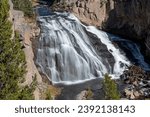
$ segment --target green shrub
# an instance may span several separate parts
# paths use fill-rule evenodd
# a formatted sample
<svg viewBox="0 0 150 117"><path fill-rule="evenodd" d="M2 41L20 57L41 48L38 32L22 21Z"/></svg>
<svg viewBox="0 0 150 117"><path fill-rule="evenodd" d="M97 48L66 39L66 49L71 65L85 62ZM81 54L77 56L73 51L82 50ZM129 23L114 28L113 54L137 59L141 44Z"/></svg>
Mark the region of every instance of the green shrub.
<svg viewBox="0 0 150 117"><path fill-rule="evenodd" d="M12 1L14 5L14 9L23 11L25 15L25 16L30 17L34 16L33 15L32 4L30 0L12 0Z"/></svg>
<svg viewBox="0 0 150 117"><path fill-rule="evenodd" d="M93 96L93 93L91 89L90 90L90 86L87 91L86 98L87 100L91 100Z"/></svg>
<svg viewBox="0 0 150 117"><path fill-rule="evenodd" d="M47 89L45 95L46 95L45 99L48 100L52 100L52 98L51 93L49 89Z"/></svg>
<svg viewBox="0 0 150 117"><path fill-rule="evenodd" d="M106 73L104 79L103 83L103 87L105 95L105 99L112 100L116 100L120 99L120 95L118 91L117 86L114 80L112 80L110 76L107 74Z"/></svg>

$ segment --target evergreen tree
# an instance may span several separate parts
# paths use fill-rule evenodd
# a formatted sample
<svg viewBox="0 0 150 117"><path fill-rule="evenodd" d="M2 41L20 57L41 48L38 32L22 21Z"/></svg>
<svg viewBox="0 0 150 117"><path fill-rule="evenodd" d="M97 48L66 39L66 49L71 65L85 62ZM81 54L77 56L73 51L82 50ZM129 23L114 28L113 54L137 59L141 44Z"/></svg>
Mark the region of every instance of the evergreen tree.
<svg viewBox="0 0 150 117"><path fill-rule="evenodd" d="M8 0L1 0L0 3L0 99L33 99L33 87L27 87L29 86L21 87L19 86L19 82L25 77L23 77L25 73L25 56L23 50L21 49L21 45L19 41L19 37L16 32L14 39L11 40L12 30L11 31L12 25L8 20L8 14L9 9Z"/></svg>
<svg viewBox="0 0 150 117"><path fill-rule="evenodd" d="M118 91L117 86L114 80L112 80L110 76L107 74L105 74L103 85L103 87L105 95L105 99L112 100L116 100L120 99L120 95Z"/></svg>

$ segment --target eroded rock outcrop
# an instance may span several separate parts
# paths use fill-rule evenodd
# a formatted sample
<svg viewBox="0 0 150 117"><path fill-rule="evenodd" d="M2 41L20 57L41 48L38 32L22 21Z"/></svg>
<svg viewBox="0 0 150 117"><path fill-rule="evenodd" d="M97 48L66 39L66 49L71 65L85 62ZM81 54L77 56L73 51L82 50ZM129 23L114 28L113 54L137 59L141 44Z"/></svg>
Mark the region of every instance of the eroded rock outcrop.
<svg viewBox="0 0 150 117"><path fill-rule="evenodd" d="M80 0L76 1L76 2L72 10L77 17L82 21L90 25L102 26L101 25L103 21L104 21L107 16L107 10L106 3L109 1L105 0ZM113 9L113 5L112 4L110 9Z"/></svg>
<svg viewBox="0 0 150 117"><path fill-rule="evenodd" d="M102 24L108 16L108 12L114 8L114 4L113 0L60 0L55 7L55 10L58 10L63 9L68 10L72 12L83 22L89 25L101 26Z"/></svg>

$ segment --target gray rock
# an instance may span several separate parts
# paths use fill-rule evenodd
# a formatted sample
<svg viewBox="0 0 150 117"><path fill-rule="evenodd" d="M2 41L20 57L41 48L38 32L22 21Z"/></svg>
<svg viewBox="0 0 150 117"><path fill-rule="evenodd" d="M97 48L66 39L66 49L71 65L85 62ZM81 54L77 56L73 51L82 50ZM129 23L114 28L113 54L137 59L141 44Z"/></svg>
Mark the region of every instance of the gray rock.
<svg viewBox="0 0 150 117"><path fill-rule="evenodd" d="M77 95L76 99L79 100L86 100L87 91L85 90L83 91L82 91Z"/></svg>
<svg viewBox="0 0 150 117"><path fill-rule="evenodd" d="M135 97L135 98L139 98L140 97L140 93L137 91L133 92L133 93Z"/></svg>

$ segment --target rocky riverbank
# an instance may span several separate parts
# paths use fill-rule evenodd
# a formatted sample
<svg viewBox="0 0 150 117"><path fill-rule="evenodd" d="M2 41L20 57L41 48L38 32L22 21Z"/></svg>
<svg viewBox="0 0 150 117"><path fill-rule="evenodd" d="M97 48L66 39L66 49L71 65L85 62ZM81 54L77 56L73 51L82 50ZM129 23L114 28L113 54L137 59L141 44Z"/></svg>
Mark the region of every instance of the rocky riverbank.
<svg viewBox="0 0 150 117"><path fill-rule="evenodd" d="M126 97L124 98L131 99L149 99L150 97L150 73L148 72L146 72L139 67L137 66L132 65L134 66L129 67L129 69L123 72L125 73L122 75L121 76L121 80L125 85L125 87L122 93L124 94L122 95Z"/></svg>

